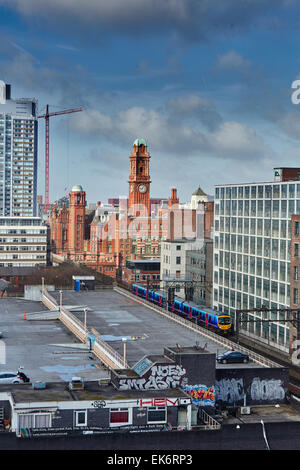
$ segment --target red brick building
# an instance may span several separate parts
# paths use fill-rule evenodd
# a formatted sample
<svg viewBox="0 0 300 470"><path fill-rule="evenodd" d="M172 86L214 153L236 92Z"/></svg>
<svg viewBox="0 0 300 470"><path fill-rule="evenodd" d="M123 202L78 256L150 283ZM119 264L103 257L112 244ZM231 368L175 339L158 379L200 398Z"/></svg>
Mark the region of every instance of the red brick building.
<svg viewBox="0 0 300 470"><path fill-rule="evenodd" d="M129 195L128 199L115 201L119 204L110 205L108 209L99 203L91 222L87 223L85 192L80 185L74 186L69 194L69 209L64 205L60 210L57 205L53 206L50 218L50 234L51 252L71 260L82 263L98 271L115 278L118 267L126 265L126 259L137 259L160 256L160 240L167 234L168 226L168 206L163 208L163 204L151 204L150 193L150 187L151 181L149 167L150 156L144 139L137 139L133 145L133 150L130 155Z"/></svg>
<svg viewBox="0 0 300 470"><path fill-rule="evenodd" d="M300 215L291 215L291 236L290 259L290 309L299 309L300 307L300 241ZM294 324L290 324L290 348L291 354L295 348L294 341L296 340L300 340L300 337L297 337L297 332L296 323L297 318L295 313L293 313L293 317L295 322ZM296 349L299 348L297 344Z"/></svg>
<svg viewBox="0 0 300 470"><path fill-rule="evenodd" d="M81 263L104 274L115 278L120 267L126 267L126 260L154 259L160 257L160 246L163 239L172 239L177 236L180 230L180 236L193 237L196 231L196 210L179 208L179 201L175 187L173 188L169 200L160 200L155 205L150 197L150 157L145 139L136 139L133 145L133 150L130 155L129 193L128 198L114 200L114 204L104 205L99 202L92 219L87 216L85 192L80 185L75 185L69 193L69 209L65 205L60 209L57 205L53 206L50 218L50 238L51 252L73 261Z"/></svg>

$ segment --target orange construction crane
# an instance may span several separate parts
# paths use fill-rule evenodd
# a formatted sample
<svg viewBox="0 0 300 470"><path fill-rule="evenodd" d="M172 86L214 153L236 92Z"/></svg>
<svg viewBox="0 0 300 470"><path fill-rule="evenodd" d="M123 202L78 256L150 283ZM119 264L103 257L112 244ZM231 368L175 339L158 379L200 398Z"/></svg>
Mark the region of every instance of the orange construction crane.
<svg viewBox="0 0 300 470"><path fill-rule="evenodd" d="M82 108L72 109L55 112L49 113L49 106L47 103L46 108L46 113L37 117L45 119L45 193L44 212L47 213L49 208L49 118L54 116L73 113L82 111Z"/></svg>

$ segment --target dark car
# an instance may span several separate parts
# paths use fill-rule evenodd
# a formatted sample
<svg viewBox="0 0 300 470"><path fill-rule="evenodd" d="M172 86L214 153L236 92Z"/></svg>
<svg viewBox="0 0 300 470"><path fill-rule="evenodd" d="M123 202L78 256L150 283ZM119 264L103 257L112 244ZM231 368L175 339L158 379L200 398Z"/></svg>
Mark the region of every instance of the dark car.
<svg viewBox="0 0 300 470"><path fill-rule="evenodd" d="M249 362L249 356L246 354L242 353L238 351L229 351L225 353L217 356L217 362L222 363L245 363Z"/></svg>

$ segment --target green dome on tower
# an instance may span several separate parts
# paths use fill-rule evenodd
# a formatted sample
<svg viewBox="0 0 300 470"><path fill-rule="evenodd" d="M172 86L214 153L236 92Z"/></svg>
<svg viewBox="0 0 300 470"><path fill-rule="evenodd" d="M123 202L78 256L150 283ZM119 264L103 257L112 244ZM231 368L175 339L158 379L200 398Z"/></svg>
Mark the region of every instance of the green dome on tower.
<svg viewBox="0 0 300 470"><path fill-rule="evenodd" d="M147 143L145 139L141 138L137 138L134 142L133 145L138 146L138 147L142 145L147 146Z"/></svg>
<svg viewBox="0 0 300 470"><path fill-rule="evenodd" d="M71 191L74 192L79 192L83 191L83 190L81 185L74 185Z"/></svg>

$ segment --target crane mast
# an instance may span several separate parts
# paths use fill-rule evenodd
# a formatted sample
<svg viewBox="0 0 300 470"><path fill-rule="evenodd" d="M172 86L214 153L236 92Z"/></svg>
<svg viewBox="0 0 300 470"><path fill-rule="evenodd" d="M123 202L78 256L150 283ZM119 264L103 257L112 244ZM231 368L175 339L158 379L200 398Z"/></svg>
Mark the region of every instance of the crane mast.
<svg viewBox="0 0 300 470"><path fill-rule="evenodd" d="M37 116L45 119L45 193L44 212L47 213L49 209L49 146L49 129L50 117L60 115L68 114L82 111L82 108L64 110L56 112L49 113L49 106L47 103L46 107L46 111L44 115Z"/></svg>

